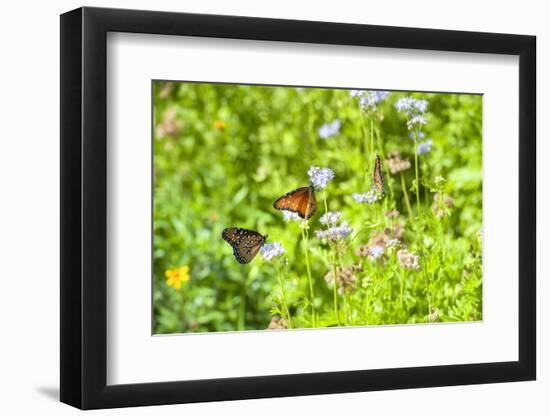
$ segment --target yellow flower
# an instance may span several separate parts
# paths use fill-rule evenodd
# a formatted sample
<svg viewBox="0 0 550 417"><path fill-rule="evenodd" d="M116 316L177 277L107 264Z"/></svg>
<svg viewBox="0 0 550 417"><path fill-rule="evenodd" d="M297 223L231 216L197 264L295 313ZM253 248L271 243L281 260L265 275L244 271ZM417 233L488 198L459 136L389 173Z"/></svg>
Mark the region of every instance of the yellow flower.
<svg viewBox="0 0 550 417"><path fill-rule="evenodd" d="M216 120L213 125L215 129L219 130L223 130L227 127L227 123L221 120Z"/></svg>
<svg viewBox="0 0 550 417"><path fill-rule="evenodd" d="M186 265L173 269L169 269L165 271L165 275L167 279L166 284L176 289L180 289L182 287L182 283L188 282L190 280L189 269L190 268Z"/></svg>

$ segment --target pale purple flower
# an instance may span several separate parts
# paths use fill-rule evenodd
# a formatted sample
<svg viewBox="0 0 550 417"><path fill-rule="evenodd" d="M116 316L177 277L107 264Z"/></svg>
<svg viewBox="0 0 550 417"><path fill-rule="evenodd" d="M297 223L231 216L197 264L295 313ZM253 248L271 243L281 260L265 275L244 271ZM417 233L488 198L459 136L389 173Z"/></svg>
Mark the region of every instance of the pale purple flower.
<svg viewBox="0 0 550 417"><path fill-rule="evenodd" d="M384 100L390 93L386 91L366 90L350 90L350 97L359 97L359 103L362 110L367 111L371 110L375 110L378 104Z"/></svg>
<svg viewBox="0 0 550 417"><path fill-rule="evenodd" d="M396 103L395 106L398 112L407 112L411 111L414 100L412 97L402 97L404 98L400 98Z"/></svg>
<svg viewBox="0 0 550 417"><path fill-rule="evenodd" d="M329 181L333 179L335 175L333 170L329 168L323 168L311 166L308 171L308 175L311 183L315 188L322 189L326 188Z"/></svg>
<svg viewBox="0 0 550 417"><path fill-rule="evenodd" d="M316 231L316 235L319 239L324 240L330 240L334 242L344 238L353 232L353 228L350 227L347 222L343 222L338 226L333 226L325 230L320 230Z"/></svg>
<svg viewBox="0 0 550 417"><path fill-rule="evenodd" d="M272 259L285 254L287 250L285 250L280 242L276 242L272 243L269 243L264 245L260 250L262 258L267 261L271 261Z"/></svg>
<svg viewBox="0 0 550 417"><path fill-rule="evenodd" d="M399 240L394 238L387 240L385 247L386 245L386 248L392 248L396 247L399 243Z"/></svg>
<svg viewBox="0 0 550 417"><path fill-rule="evenodd" d="M426 124L427 122L424 116L420 115L416 115L407 121L407 126L409 130L411 130L415 128L415 126L421 126Z"/></svg>
<svg viewBox="0 0 550 417"><path fill-rule="evenodd" d="M395 105L397 111L406 113L410 116L417 114L421 114L426 112L428 108L428 101L422 99L418 100L411 97L405 97L398 100Z"/></svg>
<svg viewBox="0 0 550 417"><path fill-rule="evenodd" d="M357 202L362 204L365 203L371 204L377 201L378 199L378 193L377 193L375 188L372 188L371 190L366 193L353 193L352 196Z"/></svg>
<svg viewBox="0 0 550 417"><path fill-rule="evenodd" d="M384 248L380 246L372 246L374 247L369 247L368 251L371 258L375 260L382 256L384 252Z"/></svg>
<svg viewBox="0 0 550 417"><path fill-rule="evenodd" d="M326 139L330 137L338 134L341 127L341 123L339 119L335 119L334 121L330 123L324 124L318 129L318 133L319 135L322 139Z"/></svg>
<svg viewBox="0 0 550 417"><path fill-rule="evenodd" d="M423 139L425 137L425 133L420 131L421 132L415 133L417 132L412 132L409 134L409 138L414 141Z"/></svg>
<svg viewBox="0 0 550 417"><path fill-rule="evenodd" d="M375 110L378 104L386 98L389 94L389 92L383 91L372 91L366 90L368 91L364 91L360 98L359 102L361 107L364 111Z"/></svg>
<svg viewBox="0 0 550 417"><path fill-rule="evenodd" d="M334 226L339 220L341 216L341 212L330 212L330 211L327 213L322 215L320 219L320 223L329 226Z"/></svg>
<svg viewBox="0 0 550 417"><path fill-rule="evenodd" d="M414 104L413 104L415 109L419 112L421 113L425 113L427 111L429 102L426 100L420 99L422 100L415 100Z"/></svg>
<svg viewBox="0 0 550 417"><path fill-rule="evenodd" d="M297 213L286 210L283 210L283 218L285 222L294 221L301 221L301 219L299 215Z"/></svg>
<svg viewBox="0 0 550 417"><path fill-rule="evenodd" d="M432 143L433 143L432 139L429 139L424 142L418 144L418 154L421 155L425 154L431 151Z"/></svg>

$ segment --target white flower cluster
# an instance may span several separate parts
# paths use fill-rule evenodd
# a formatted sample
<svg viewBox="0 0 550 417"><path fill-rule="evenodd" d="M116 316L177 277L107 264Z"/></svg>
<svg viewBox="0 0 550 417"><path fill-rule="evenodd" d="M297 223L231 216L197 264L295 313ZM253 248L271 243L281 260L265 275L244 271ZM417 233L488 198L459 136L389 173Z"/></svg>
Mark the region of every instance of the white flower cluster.
<svg viewBox="0 0 550 417"><path fill-rule="evenodd" d="M320 223L329 226L334 226L339 220L341 216L341 212L331 212L329 211L328 213L324 214L320 217Z"/></svg>
<svg viewBox="0 0 550 417"><path fill-rule="evenodd" d="M362 204L365 203L371 204L377 201L378 199L378 194L375 189L374 186L371 190L366 193L353 193L352 196L357 202Z"/></svg>
<svg viewBox="0 0 550 417"><path fill-rule="evenodd" d="M283 215L283 218L285 222L294 221L301 221L301 220L300 216L296 213L291 211L285 210L282 211Z"/></svg>
<svg viewBox="0 0 550 417"><path fill-rule="evenodd" d="M339 240L344 238L353 232L353 228L350 227L347 222L343 222L339 225L332 226L325 230L320 230L316 231L316 237L324 241L331 241L335 242Z"/></svg>
<svg viewBox="0 0 550 417"><path fill-rule="evenodd" d="M331 180L335 177L334 171L329 168L322 168L314 166L311 166L308 171L308 175L311 183L314 187L318 189L322 189L326 188L327 184Z"/></svg>
<svg viewBox="0 0 550 417"><path fill-rule="evenodd" d="M359 97L359 103L362 110L367 111L375 110L380 102L382 102L390 93L386 91L362 90L350 90L350 97Z"/></svg>
<svg viewBox="0 0 550 417"><path fill-rule="evenodd" d="M330 123L324 124L319 128L318 132L319 136L323 139L326 139L339 133L339 131L341 127L341 123L339 119L337 119Z"/></svg>
<svg viewBox="0 0 550 417"><path fill-rule="evenodd" d="M279 256L285 255L286 251L282 245L281 242L275 242L273 243L269 243L264 245L261 249L261 255L264 260L269 261Z"/></svg>

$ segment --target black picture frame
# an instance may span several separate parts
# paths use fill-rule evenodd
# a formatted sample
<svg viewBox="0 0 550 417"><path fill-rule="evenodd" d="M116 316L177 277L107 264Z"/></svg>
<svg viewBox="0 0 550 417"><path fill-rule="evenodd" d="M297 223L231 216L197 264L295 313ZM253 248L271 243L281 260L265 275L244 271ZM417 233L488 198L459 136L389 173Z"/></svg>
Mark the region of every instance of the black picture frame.
<svg viewBox="0 0 550 417"><path fill-rule="evenodd" d="M536 376L536 133L536 38L531 36L273 19L84 7L61 15L61 309L61 401L82 409L90 409L335 393L533 380ZM519 361L504 362L299 374L133 384L108 386L106 382L107 366L107 178L106 41L108 32L121 32L277 41L514 55L519 56L519 155Z"/></svg>

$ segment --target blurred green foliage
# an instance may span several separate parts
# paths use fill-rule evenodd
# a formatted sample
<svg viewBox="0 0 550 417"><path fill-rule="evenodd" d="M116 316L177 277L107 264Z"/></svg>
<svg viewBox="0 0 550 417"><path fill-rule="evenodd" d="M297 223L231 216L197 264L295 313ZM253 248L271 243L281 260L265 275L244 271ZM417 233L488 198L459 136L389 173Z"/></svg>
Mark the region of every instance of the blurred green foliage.
<svg viewBox="0 0 550 417"><path fill-rule="evenodd" d="M378 105L377 113L365 113L347 90L166 82L154 81L154 333L230 331L267 328L272 316L284 316L276 264L264 261L259 254L248 266L237 263L221 234L224 227L237 226L269 234L269 241L281 241L286 249L284 285L294 327L310 327L311 310L300 223L283 221L282 214L271 207L275 198L309 183L307 172L310 166L330 167L336 175L325 190L330 211L339 211L355 232L347 238L339 261L340 266L361 265L350 291L338 296L342 320L335 320L332 286L324 278L334 260L331 245L324 245L313 233L325 227L318 221L324 210L321 191L317 191L318 211L310 221L309 248L318 326L375 324L481 320L481 270L482 183L481 96L394 92ZM405 117L394 109L397 99L410 96L430 102L423 131L434 141L430 152L419 156L421 207L417 209L415 197L414 142L409 136ZM404 224L400 246L420 256L421 270L403 268L393 250L377 260L357 256L357 248L368 243L372 233ZM384 162L385 197L373 204L359 204L350 196L370 190L374 152L385 161L392 150L399 150L402 158L412 161L411 168L402 172L406 191L402 187L400 174L392 175ZM190 279L178 289L167 284L166 271L188 265ZM337 119L342 123L338 133L324 140L319 135L318 128ZM403 194L407 192L413 212L410 219ZM395 208L402 214L390 219L384 213ZM431 205L439 203L439 216ZM441 204L444 195L452 204Z"/></svg>

